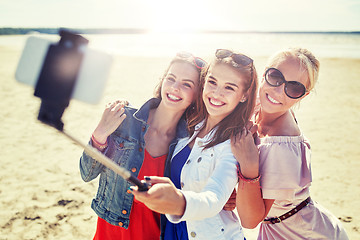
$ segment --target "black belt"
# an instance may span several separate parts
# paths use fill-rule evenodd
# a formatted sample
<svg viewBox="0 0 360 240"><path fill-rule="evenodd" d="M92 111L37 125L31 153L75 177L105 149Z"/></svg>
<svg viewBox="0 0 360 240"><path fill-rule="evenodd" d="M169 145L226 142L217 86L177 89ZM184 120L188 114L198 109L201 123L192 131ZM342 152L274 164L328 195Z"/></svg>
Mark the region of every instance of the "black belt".
<svg viewBox="0 0 360 240"><path fill-rule="evenodd" d="M279 223L284 220L290 217L299 211L303 208L308 205L308 204L311 200L311 198L309 196L308 198L299 204L298 206L282 215L279 217L272 218L264 220L263 223L268 224L272 224Z"/></svg>

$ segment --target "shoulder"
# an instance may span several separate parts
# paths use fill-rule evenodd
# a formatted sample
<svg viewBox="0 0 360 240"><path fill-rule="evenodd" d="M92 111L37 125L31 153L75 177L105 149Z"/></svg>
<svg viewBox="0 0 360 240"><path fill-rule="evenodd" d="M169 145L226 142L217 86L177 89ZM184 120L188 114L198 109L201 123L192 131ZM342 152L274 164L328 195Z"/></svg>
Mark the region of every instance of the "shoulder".
<svg viewBox="0 0 360 240"><path fill-rule="evenodd" d="M261 143L259 147L260 153L260 172L262 176L261 184L263 188L274 189L295 189L307 186L311 181L311 166L310 162L311 158L310 145L303 135L299 136L280 136L268 137L261 139Z"/></svg>
<svg viewBox="0 0 360 240"><path fill-rule="evenodd" d="M310 151L310 142L306 139L304 135L300 134L299 136L272 136L260 138L260 144L259 146L260 154L262 154L262 157L273 157L277 159L276 161L280 161L283 157L285 161L289 161L289 158L293 159L294 158L302 158L305 153Z"/></svg>
<svg viewBox="0 0 360 240"><path fill-rule="evenodd" d="M231 143L230 139L229 139L225 141L217 144L218 145L213 146L214 150L214 151L221 152L228 152L230 151L231 153Z"/></svg>
<svg viewBox="0 0 360 240"><path fill-rule="evenodd" d="M129 112L132 116L138 109L137 108L130 106L125 106L124 109L126 114L129 114Z"/></svg>
<svg viewBox="0 0 360 240"><path fill-rule="evenodd" d="M276 121L270 129L269 134L271 136L299 136L301 133L300 129L293 115L289 112L288 112Z"/></svg>
<svg viewBox="0 0 360 240"><path fill-rule="evenodd" d="M228 161L234 163L236 163L237 162L232 152L230 139L229 139L210 148L218 161Z"/></svg>

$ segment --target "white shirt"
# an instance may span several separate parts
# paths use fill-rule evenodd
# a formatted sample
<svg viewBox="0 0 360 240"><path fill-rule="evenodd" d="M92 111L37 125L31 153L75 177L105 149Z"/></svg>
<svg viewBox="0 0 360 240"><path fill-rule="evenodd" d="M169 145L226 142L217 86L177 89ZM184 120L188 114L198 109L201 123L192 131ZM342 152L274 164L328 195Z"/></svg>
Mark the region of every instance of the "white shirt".
<svg viewBox="0 0 360 240"><path fill-rule="evenodd" d="M189 239L202 239L207 240L212 239L217 240L244 239L242 228L238 219L233 211L226 211L222 209L236 186L238 180L237 173L236 160L231 151L230 139L213 147L203 150L206 142L212 138L213 130L203 138L196 137L202 122L196 126L196 130L191 138L185 138L180 140L175 148L173 157L195 138L195 142L189 156L182 169L180 178L181 184L181 190L186 200L186 207L183 216L171 215L166 215L170 222L175 223L182 221L186 221L188 234Z"/></svg>

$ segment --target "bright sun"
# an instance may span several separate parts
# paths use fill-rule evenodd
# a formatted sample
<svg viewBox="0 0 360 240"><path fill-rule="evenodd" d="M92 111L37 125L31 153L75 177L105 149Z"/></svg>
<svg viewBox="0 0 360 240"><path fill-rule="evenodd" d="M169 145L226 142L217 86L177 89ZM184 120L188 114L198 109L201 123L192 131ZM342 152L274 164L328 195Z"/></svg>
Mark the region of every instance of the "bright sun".
<svg viewBox="0 0 360 240"><path fill-rule="evenodd" d="M152 14L152 19L149 19L150 23L149 30L153 33L178 33L186 31L195 31L201 29L201 25L198 24L202 22L196 19L201 19L200 16L202 12L198 10L201 9L200 2L202 1L192 1L186 0L180 1L158 0L149 1L149 10Z"/></svg>

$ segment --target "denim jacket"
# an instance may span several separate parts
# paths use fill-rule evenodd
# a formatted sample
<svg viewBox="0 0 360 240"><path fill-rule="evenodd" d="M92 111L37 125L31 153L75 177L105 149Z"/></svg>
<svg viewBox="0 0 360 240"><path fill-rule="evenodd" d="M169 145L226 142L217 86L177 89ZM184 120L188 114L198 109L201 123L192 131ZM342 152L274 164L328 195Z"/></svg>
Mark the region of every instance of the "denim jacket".
<svg viewBox="0 0 360 240"><path fill-rule="evenodd" d="M80 171L82 179L86 182L93 180L100 174L99 185L97 195L93 200L91 206L98 216L113 225L120 226L127 229L129 225L129 219L133 200L133 196L127 188L132 185L114 172L95 160L83 151L80 161ZM156 108L160 104L160 99L152 98L143 105L139 110L129 107L125 107L126 118L118 128L108 137L108 146L104 153L108 157L121 166L129 170L137 177L144 159L144 149L145 145L144 136L148 128L147 121L150 109ZM166 162L165 169L168 169L169 162L178 139L188 136L185 120L183 118L178 122L176 136L170 144Z"/></svg>

